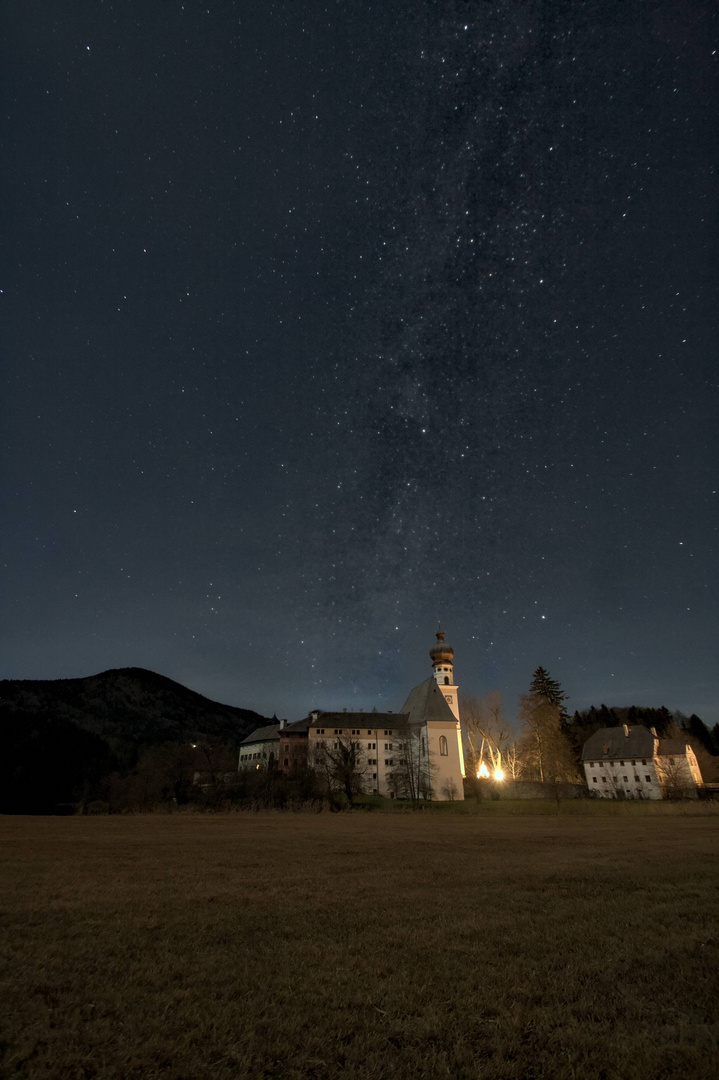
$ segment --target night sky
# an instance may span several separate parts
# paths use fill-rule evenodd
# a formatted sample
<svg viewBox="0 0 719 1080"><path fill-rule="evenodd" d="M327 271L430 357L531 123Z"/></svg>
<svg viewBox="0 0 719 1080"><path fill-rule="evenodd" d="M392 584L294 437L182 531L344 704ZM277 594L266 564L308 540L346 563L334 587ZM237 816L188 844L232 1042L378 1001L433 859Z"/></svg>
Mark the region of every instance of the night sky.
<svg viewBox="0 0 719 1080"><path fill-rule="evenodd" d="M8 0L3 17L1 321L3 356L3 678L60 678L131 665L153 669L217 700L298 719L312 707L399 708L409 688L430 674L428 654L439 619L453 645L459 693L502 689L510 717L540 663L562 684L571 710L593 704L664 706L719 721L717 226L719 9L713 0L242 0L201 3L166 0Z"/></svg>

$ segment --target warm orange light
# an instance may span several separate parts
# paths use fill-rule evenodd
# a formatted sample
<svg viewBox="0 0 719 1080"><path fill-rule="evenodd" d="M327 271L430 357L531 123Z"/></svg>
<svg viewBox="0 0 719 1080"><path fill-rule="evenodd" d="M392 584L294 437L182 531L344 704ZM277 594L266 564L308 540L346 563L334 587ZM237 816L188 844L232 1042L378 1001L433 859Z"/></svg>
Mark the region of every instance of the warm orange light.
<svg viewBox="0 0 719 1080"><path fill-rule="evenodd" d="M504 773L501 768L497 768L494 772L494 780L500 781L504 779Z"/></svg>
<svg viewBox="0 0 719 1080"><path fill-rule="evenodd" d="M485 763L482 762L477 772L477 778L489 778L489 772Z"/></svg>

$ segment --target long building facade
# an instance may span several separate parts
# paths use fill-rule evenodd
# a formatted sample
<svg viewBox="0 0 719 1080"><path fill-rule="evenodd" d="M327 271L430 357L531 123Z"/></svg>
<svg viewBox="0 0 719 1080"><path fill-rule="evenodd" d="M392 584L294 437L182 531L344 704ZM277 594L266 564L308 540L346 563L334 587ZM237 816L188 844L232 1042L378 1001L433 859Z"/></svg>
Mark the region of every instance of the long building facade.
<svg viewBox="0 0 719 1080"><path fill-rule="evenodd" d="M463 782L465 773L457 686L454 681L453 648L445 642L445 633L440 630L430 651L432 675L411 690L400 712L313 710L306 719L287 725L284 721L256 730L240 744L239 769L256 769L266 765L290 772L305 761L318 770L330 770L333 758L344 747L353 744L357 755L357 770L364 792L394 798L460 800L464 798Z"/></svg>

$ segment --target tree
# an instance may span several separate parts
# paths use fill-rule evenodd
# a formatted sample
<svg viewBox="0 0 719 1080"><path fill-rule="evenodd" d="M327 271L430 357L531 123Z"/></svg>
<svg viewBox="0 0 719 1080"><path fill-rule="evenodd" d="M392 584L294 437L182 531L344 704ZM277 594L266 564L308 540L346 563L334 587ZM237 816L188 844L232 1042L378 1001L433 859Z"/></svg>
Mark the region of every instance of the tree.
<svg viewBox="0 0 719 1080"><path fill-rule="evenodd" d="M664 799L675 800L685 798L692 785L692 779L685 759L678 757L661 756L655 759L655 766Z"/></svg>
<svg viewBox="0 0 719 1080"><path fill-rule="evenodd" d="M518 744L516 741L506 747L503 754L503 770L506 778L517 780L522 777L524 766Z"/></svg>
<svg viewBox="0 0 719 1080"><path fill-rule="evenodd" d="M719 722L714 724L711 730L712 739L714 747L713 753L719 756Z"/></svg>
<svg viewBox="0 0 719 1080"><path fill-rule="evenodd" d="M414 728L408 727L399 732L398 746L399 755L393 775L395 788L398 797L409 800L416 807L422 802L432 799L432 778L437 766L432 762L425 730L421 727Z"/></svg>
<svg viewBox="0 0 719 1080"><path fill-rule="evenodd" d="M531 693L520 697L520 719L525 729L525 735L520 745L526 764L540 781L553 783L578 781L579 777L569 742L561 727L561 704L553 704L544 696Z"/></svg>
<svg viewBox="0 0 719 1080"><path fill-rule="evenodd" d="M442 787L442 793L447 801L455 801L458 794L457 784L453 778L449 778Z"/></svg>
<svg viewBox="0 0 719 1080"><path fill-rule="evenodd" d="M715 754L714 742L712 734L703 721L696 714L692 714L688 720L682 717L682 728L690 735L694 737L709 754Z"/></svg>
<svg viewBox="0 0 719 1080"><path fill-rule="evenodd" d="M316 763L324 774L329 791L343 791L351 808L354 804L354 797L363 791L362 779L366 769L363 745L357 740L339 737L331 742L321 743L317 748Z"/></svg>
<svg viewBox="0 0 719 1080"><path fill-rule="evenodd" d="M719 757L713 755L710 748L713 744L711 733L698 716L694 714L689 718L678 712L675 716L679 722L672 725L665 734L667 738L678 739L689 745L693 751L704 783L712 783L719 778Z"/></svg>
<svg viewBox="0 0 719 1080"><path fill-rule="evenodd" d="M510 759L512 776L516 778L518 760L514 740L514 732L504 716L503 699L500 691L493 690L480 699L469 696L463 697L462 715L468 746L468 764L472 773L476 773L487 756L493 773L499 770L506 771Z"/></svg>
<svg viewBox="0 0 719 1080"><path fill-rule="evenodd" d="M569 719L569 715L563 703L568 697L563 691L559 682L551 677L546 669L540 666L535 670L530 687L530 694L544 698L552 705L560 709L560 721L565 724Z"/></svg>

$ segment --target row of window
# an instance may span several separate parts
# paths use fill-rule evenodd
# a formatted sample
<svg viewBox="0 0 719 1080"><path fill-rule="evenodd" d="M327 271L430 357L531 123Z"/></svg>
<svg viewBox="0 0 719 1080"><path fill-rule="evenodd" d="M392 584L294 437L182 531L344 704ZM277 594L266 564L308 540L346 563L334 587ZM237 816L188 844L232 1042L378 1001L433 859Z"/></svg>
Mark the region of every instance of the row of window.
<svg viewBox="0 0 719 1080"><path fill-rule="evenodd" d="M598 767L602 768L606 767L605 762L599 762ZM625 762L626 761L622 760L618 763L621 767L625 767ZM647 763L647 759L642 759L641 764L646 766ZM632 766L636 766L638 762L636 760L632 760L631 763ZM594 768L596 763L590 762L589 764L590 768ZM612 762L607 763L612 765Z"/></svg>
<svg viewBox="0 0 719 1080"><path fill-rule="evenodd" d="M652 780L650 775L645 775L645 781L651 784ZM638 783L640 782L640 778L638 774L634 774L634 781ZM624 783L629 783L628 776L624 775L623 778ZM608 780L606 776L602 777L602 782L606 784ZM598 781L598 778L596 776L592 778L595 785Z"/></svg>
<svg viewBox="0 0 719 1080"><path fill-rule="evenodd" d="M322 728L313 729L315 736L323 735L326 733L326 729ZM333 734L336 735L344 736L346 732L345 729L333 729ZM396 733L394 729L387 729L383 731L384 736L392 736ZM360 736L362 733L360 729L351 729L351 736ZM366 729L366 735L370 737L375 729Z"/></svg>
<svg viewBox="0 0 719 1080"><path fill-rule="evenodd" d="M366 744L365 750L369 751L373 751L377 749L377 744L374 742L370 742ZM390 751L394 749L394 743L385 743L384 746L385 751ZM333 742L333 749L338 749L341 744L338 742Z"/></svg>
<svg viewBox="0 0 719 1080"><path fill-rule="evenodd" d="M266 759L266 752L258 752L256 753L248 753L240 755L240 761L260 759ZM439 739L439 751L441 756L448 756L448 744L446 736L442 735ZM290 752L294 755L302 752L300 747L293 747L291 751L284 745L281 752L286 753ZM384 746L385 751L391 751L395 748L393 743L385 743ZM376 743L368 743L366 749L369 750L376 750ZM421 751L423 755L425 751L424 737L422 738L421 745ZM333 747L335 749L339 748L339 743L334 742ZM324 729L318 729L318 734L324 734ZM341 732L335 732L335 734L341 734ZM594 767L592 762L590 767Z"/></svg>

